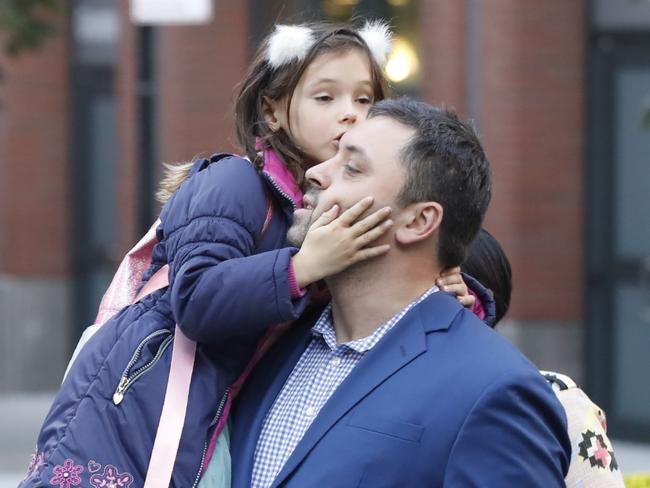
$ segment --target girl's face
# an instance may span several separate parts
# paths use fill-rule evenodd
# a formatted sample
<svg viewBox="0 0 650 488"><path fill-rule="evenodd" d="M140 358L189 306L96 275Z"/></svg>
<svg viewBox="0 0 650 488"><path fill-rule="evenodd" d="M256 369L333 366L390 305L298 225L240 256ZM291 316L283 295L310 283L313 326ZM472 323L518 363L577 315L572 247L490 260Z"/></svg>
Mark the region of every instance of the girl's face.
<svg viewBox="0 0 650 488"><path fill-rule="evenodd" d="M275 104L270 103L267 113L267 121L271 128L283 128L292 138L295 144L312 159L307 162L310 166L332 158L336 154L340 138L358 122L365 119L368 111L374 100L369 59L363 51L353 48L343 52L327 52L315 58L305 71L293 92L288 121L286 111L286 100Z"/></svg>

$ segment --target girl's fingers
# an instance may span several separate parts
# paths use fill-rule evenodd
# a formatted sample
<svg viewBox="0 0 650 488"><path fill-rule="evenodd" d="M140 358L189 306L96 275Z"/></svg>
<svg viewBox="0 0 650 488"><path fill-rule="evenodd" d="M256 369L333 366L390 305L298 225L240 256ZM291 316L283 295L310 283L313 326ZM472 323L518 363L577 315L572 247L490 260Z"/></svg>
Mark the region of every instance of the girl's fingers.
<svg viewBox="0 0 650 488"><path fill-rule="evenodd" d="M390 249L390 245L386 244L386 245L375 246L373 247L365 248L357 252L351 262L353 264L369 259L380 256L387 253Z"/></svg>
<svg viewBox="0 0 650 488"><path fill-rule="evenodd" d="M376 225L371 229L359 236L356 240L359 249L363 248L377 239L387 232L393 224L392 220L388 219L390 220L385 220L378 225Z"/></svg>
<svg viewBox="0 0 650 488"><path fill-rule="evenodd" d="M459 266L443 270L440 274L440 279L449 279L449 284L457 283L462 282L461 269Z"/></svg>
<svg viewBox="0 0 650 488"><path fill-rule="evenodd" d="M376 211L370 215L357 222L352 226L353 236L357 237L362 235L370 230L374 228L387 219L391 212L392 211L390 207L385 207Z"/></svg>
<svg viewBox="0 0 650 488"><path fill-rule="evenodd" d="M467 286L464 284L454 284L452 285L443 285L438 287L443 291L450 293L460 298L468 295L471 296L468 292Z"/></svg>
<svg viewBox="0 0 650 488"><path fill-rule="evenodd" d="M474 304L476 300L476 297L470 294L466 294L468 295L458 296L457 298L461 304L462 305L467 308L471 308Z"/></svg>
<svg viewBox="0 0 650 488"><path fill-rule="evenodd" d="M310 227L310 229L315 229L327 225L336 219L338 212L338 206L339 205L335 204L328 210L320 215L316 221L314 221Z"/></svg>
<svg viewBox="0 0 650 488"><path fill-rule="evenodd" d="M373 197L365 197L341 214L338 220L343 224L349 227L368 209L372 206L373 201Z"/></svg>

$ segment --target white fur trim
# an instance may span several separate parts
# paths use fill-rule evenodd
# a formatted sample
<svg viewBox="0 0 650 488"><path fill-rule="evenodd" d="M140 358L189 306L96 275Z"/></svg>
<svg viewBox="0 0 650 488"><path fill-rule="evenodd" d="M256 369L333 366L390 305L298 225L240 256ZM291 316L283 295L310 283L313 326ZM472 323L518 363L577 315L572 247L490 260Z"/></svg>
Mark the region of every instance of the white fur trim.
<svg viewBox="0 0 650 488"><path fill-rule="evenodd" d="M387 23L377 20L367 21L359 32L360 35L367 45L373 57L378 64L382 66L386 63L388 55L392 48L392 44L393 36Z"/></svg>
<svg viewBox="0 0 650 488"><path fill-rule="evenodd" d="M309 27L297 25L276 25L275 31L269 41L267 56L267 60L273 68L278 68L295 60L299 61L304 59L314 42L312 31Z"/></svg>

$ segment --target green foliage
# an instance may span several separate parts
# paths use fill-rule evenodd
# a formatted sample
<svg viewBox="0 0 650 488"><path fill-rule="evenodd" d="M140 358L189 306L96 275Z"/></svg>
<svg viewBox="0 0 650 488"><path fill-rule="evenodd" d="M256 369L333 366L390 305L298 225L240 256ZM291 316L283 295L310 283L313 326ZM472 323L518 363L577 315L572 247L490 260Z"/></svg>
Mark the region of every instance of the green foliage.
<svg viewBox="0 0 650 488"><path fill-rule="evenodd" d="M642 475L629 475L624 477L625 484L626 488L650 488L650 475L646 474L646 475L640 474Z"/></svg>
<svg viewBox="0 0 650 488"><path fill-rule="evenodd" d="M56 33L56 29L51 23L52 14L61 11L61 0L0 0L0 37L3 51L10 56L15 57L23 52L41 47L46 40Z"/></svg>

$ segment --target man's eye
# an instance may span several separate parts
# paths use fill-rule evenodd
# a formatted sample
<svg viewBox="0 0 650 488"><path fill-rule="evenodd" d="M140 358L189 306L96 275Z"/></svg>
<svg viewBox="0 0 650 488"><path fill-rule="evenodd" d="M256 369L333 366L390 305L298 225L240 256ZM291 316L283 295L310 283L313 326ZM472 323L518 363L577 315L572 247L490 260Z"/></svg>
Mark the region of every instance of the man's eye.
<svg viewBox="0 0 650 488"><path fill-rule="evenodd" d="M328 102L333 100L333 98L331 96L327 95L319 95L321 96L316 96L315 99L320 102Z"/></svg>
<svg viewBox="0 0 650 488"><path fill-rule="evenodd" d="M345 165L344 168L347 173L352 174L352 175L361 173L361 171L359 170L351 164L349 164L349 163Z"/></svg>

